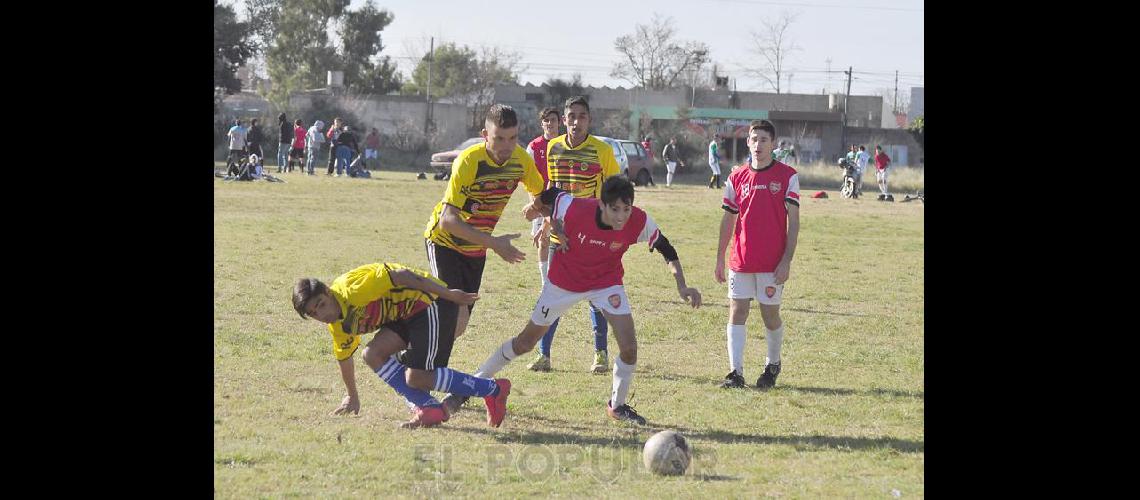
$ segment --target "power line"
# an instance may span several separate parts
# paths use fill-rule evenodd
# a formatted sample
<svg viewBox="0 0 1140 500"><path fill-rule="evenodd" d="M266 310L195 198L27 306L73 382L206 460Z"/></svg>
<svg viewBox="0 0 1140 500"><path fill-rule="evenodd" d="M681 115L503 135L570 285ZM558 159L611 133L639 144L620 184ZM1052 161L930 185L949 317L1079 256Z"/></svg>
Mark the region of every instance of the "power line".
<svg viewBox="0 0 1140 500"><path fill-rule="evenodd" d="M835 4L815 4L782 2L773 2L749 0L712 0L727 3L740 3L760 5L768 5L798 7L840 8L860 10L878 10L893 11L916 12L924 12L924 9L918 9L887 7L851 5Z"/></svg>

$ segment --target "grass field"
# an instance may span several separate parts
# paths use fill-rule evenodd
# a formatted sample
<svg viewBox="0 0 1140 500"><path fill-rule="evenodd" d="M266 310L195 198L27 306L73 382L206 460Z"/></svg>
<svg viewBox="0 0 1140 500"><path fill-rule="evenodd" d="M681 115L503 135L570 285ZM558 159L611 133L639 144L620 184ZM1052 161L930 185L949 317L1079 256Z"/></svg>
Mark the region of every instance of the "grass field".
<svg viewBox="0 0 1140 500"><path fill-rule="evenodd" d="M696 311L681 303L662 257L638 245L625 254L626 282L638 328L639 356L631 403L651 423L647 429L611 421L604 412L612 378L588 373L593 347L584 305L565 315L553 345L554 373L540 374L525 370L534 353L526 353L499 374L514 381L507 419L499 430L487 427L481 401L474 401L439 429L401 430L396 426L410 416L400 399L358 360L356 372L363 405L359 416L329 416L345 394L323 324L298 318L289 301L293 282L304 275L327 280L365 262L392 261L427 269L421 233L446 184L401 172L381 172L370 180L282 174L288 183L214 181L214 489L217 498L292 497L619 497L924 497L924 204L839 199L803 199L799 245L784 296L784 367L775 390L721 391L716 386L728 371L725 347L726 287L712 280L721 193L695 185L639 189L635 203L653 216L679 252L690 285L701 289L707 305ZM456 341L450 366L468 373L525 324L539 289L536 250L526 245L529 224L517 215L527 198L518 189L495 233L518 233L528 261L511 266L492 254L488 257L481 296L467 334ZM650 475L641 464L641 446L655 431L674 428L688 437L696 456L686 476L667 478ZM752 384L762 371L765 347L758 310L750 318L744 377Z"/></svg>

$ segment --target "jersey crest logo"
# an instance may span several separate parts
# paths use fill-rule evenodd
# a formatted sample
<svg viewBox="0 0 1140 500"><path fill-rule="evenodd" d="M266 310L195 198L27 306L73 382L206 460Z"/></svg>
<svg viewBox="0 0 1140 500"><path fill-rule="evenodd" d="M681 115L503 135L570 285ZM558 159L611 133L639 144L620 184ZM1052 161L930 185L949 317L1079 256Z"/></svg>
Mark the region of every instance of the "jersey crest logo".
<svg viewBox="0 0 1140 500"><path fill-rule="evenodd" d="M609 249L612 251L616 251L623 247L623 243L617 241L613 241L610 245Z"/></svg>
<svg viewBox="0 0 1140 500"><path fill-rule="evenodd" d="M751 189L751 185L750 184L746 184L741 187L741 198L746 198L748 195Z"/></svg>
<svg viewBox="0 0 1140 500"><path fill-rule="evenodd" d="M766 286L765 288L765 292L768 298L772 298L775 294L776 290L776 286Z"/></svg>
<svg viewBox="0 0 1140 500"><path fill-rule="evenodd" d="M613 294L608 297L608 301L613 308L619 308L621 305L621 298L619 294Z"/></svg>
<svg viewBox="0 0 1140 500"><path fill-rule="evenodd" d="M770 192L774 194L778 193L782 186L783 185L779 182L775 181L771 181L769 184L769 188Z"/></svg>

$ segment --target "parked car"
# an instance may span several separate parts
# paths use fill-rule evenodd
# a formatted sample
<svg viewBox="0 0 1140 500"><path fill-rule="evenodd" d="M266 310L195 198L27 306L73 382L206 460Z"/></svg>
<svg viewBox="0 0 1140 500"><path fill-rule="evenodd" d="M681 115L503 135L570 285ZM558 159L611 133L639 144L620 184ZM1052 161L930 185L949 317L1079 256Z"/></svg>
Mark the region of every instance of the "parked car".
<svg viewBox="0 0 1140 500"><path fill-rule="evenodd" d="M436 171L435 180L446 180L450 177L451 167L454 161L462 151L476 144L484 142L482 136L469 138L457 145L451 150L439 152L432 154L430 158L430 167Z"/></svg>
<svg viewBox="0 0 1140 500"><path fill-rule="evenodd" d="M638 186L643 186L647 185L651 177L652 162L649 158L647 152L641 144L634 141L618 140L627 157L627 164L623 173Z"/></svg>

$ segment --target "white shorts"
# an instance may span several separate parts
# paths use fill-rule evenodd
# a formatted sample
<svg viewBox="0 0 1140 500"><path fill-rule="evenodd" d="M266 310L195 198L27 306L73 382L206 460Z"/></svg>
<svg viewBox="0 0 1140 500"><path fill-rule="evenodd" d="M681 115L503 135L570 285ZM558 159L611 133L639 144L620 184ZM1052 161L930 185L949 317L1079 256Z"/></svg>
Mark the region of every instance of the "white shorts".
<svg viewBox="0 0 1140 500"><path fill-rule="evenodd" d="M719 163L715 163L711 162L710 163L709 165L712 170L715 176L716 175L721 175L721 172Z"/></svg>
<svg viewBox="0 0 1140 500"><path fill-rule="evenodd" d="M602 289L585 292L573 292L562 289L546 280L539 298L536 304L530 320L537 325L546 326L550 325L572 306L583 300L587 300L596 307L610 314L617 315L631 315L631 309L623 285L616 285Z"/></svg>
<svg viewBox="0 0 1140 500"><path fill-rule="evenodd" d="M667 171L671 174L675 173L676 165L677 167L677 162L666 162Z"/></svg>
<svg viewBox="0 0 1140 500"><path fill-rule="evenodd" d="M739 273L729 270L728 282L729 286L728 299L756 299L759 303L767 305L780 305L784 284L776 285L774 273Z"/></svg>
<svg viewBox="0 0 1140 500"><path fill-rule="evenodd" d="M378 157L378 150L374 149L365 149L365 159L377 159Z"/></svg>
<svg viewBox="0 0 1140 500"><path fill-rule="evenodd" d="M889 169L882 170L877 170L877 180L882 183L887 183L888 179L888 173Z"/></svg>

